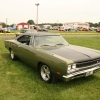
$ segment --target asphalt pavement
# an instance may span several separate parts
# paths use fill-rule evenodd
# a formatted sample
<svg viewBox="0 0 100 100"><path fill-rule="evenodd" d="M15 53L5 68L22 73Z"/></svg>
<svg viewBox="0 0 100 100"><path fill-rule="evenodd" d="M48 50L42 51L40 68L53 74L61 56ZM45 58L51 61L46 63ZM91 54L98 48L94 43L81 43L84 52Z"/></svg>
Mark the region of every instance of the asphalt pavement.
<svg viewBox="0 0 100 100"><path fill-rule="evenodd" d="M0 35L0 39L7 38L15 38L17 36L13 35Z"/></svg>
<svg viewBox="0 0 100 100"><path fill-rule="evenodd" d="M96 37L100 36L100 34L60 34L64 37ZM5 38L15 38L17 36L15 35L0 35L0 39Z"/></svg>

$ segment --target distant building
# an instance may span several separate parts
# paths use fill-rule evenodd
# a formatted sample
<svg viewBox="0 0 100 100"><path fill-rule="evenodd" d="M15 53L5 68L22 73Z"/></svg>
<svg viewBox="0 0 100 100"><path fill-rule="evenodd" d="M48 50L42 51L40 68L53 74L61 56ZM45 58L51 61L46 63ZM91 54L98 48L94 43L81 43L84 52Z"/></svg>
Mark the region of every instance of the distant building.
<svg viewBox="0 0 100 100"><path fill-rule="evenodd" d="M29 30L30 26L28 23L21 22L23 23L18 23L17 26L17 30L19 30L23 28L28 28Z"/></svg>
<svg viewBox="0 0 100 100"><path fill-rule="evenodd" d="M0 22L0 29L2 29L2 24Z"/></svg>
<svg viewBox="0 0 100 100"><path fill-rule="evenodd" d="M70 22L68 23L64 23L63 26L64 29L71 29L84 28L89 29L90 26L89 23L85 23L77 22Z"/></svg>

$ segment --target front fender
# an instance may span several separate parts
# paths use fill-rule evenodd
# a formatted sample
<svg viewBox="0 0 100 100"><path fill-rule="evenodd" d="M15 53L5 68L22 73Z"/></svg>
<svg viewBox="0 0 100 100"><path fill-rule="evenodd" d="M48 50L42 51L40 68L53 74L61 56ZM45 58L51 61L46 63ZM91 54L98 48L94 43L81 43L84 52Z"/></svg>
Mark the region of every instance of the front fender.
<svg viewBox="0 0 100 100"><path fill-rule="evenodd" d="M44 63L49 66L50 69L52 73L56 75L57 76L62 76L67 74L67 70L68 64L70 64L74 62L70 60L69 60L55 54L46 52L40 52L38 53L39 57L38 63L39 62L40 62Z"/></svg>

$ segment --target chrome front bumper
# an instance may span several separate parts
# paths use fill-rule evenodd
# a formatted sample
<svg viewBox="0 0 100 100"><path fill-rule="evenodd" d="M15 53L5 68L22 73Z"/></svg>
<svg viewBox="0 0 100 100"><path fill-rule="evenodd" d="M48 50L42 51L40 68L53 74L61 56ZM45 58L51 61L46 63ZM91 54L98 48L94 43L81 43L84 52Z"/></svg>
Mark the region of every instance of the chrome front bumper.
<svg viewBox="0 0 100 100"><path fill-rule="evenodd" d="M97 66L89 69L88 69L76 72L66 75L63 75L63 78L70 79L68 78L73 78L71 79L83 76L89 76L85 74L89 72L94 72L100 69L100 66ZM90 73L90 75L92 74L94 73Z"/></svg>

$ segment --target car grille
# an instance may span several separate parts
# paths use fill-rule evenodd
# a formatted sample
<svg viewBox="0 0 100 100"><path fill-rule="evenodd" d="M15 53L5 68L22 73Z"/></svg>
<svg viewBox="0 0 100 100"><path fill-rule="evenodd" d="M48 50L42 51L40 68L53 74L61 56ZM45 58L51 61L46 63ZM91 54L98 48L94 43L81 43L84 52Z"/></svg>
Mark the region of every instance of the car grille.
<svg viewBox="0 0 100 100"><path fill-rule="evenodd" d="M77 67L78 68L90 66L94 65L98 63L99 64L100 62L100 58L97 59L86 61L76 63Z"/></svg>

